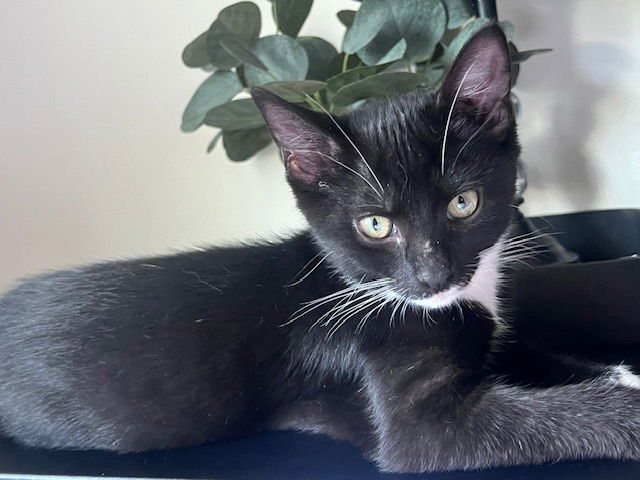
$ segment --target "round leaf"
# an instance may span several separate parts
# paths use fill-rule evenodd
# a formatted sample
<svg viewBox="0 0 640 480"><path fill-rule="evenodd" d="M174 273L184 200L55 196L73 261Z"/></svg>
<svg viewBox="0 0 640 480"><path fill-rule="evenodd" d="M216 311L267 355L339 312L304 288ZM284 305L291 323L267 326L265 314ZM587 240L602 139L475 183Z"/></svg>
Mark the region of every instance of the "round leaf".
<svg viewBox="0 0 640 480"><path fill-rule="evenodd" d="M313 80L325 80L334 73L331 68L331 60L336 57L338 53L334 46L322 38L316 37L298 37L297 41L301 44L307 54L309 62L309 69L307 74L307 78Z"/></svg>
<svg viewBox="0 0 640 480"><path fill-rule="evenodd" d="M386 0L364 0L361 6L355 15L353 23L348 29L343 40L343 51L348 54L352 54L364 47L372 40L384 25L389 15Z"/></svg>
<svg viewBox="0 0 640 480"><path fill-rule="evenodd" d="M252 43L258 38L261 26L261 18L259 9L253 2L239 2L223 9L211 26L208 32L206 40L208 54L212 64L221 69L231 69L242 63L221 46L222 39L231 38L246 47Z"/></svg>
<svg viewBox="0 0 640 480"><path fill-rule="evenodd" d="M223 145L229 158L233 161L243 161L248 159L256 153L271 143L272 139L270 132L266 126L256 128L240 130L228 131L223 131Z"/></svg>
<svg viewBox="0 0 640 480"><path fill-rule="evenodd" d="M447 23L447 17L445 8L440 0L387 0L396 25L402 38L406 40L407 46L405 57L413 62L420 62L429 58L445 31Z"/></svg>
<svg viewBox="0 0 640 480"><path fill-rule="evenodd" d="M473 17L476 13L471 0L443 0L445 6L446 6L448 18L447 28L452 30L458 28L464 24L469 18Z"/></svg>
<svg viewBox="0 0 640 480"><path fill-rule="evenodd" d="M339 20L342 24L348 28L349 27L353 24L356 12L357 11L351 10L342 10L337 13L337 16Z"/></svg>
<svg viewBox="0 0 640 480"><path fill-rule="evenodd" d="M426 86L426 80L424 76L420 74L407 72L384 72L369 77L341 88L332 98L332 104L339 108L348 106L358 101L376 97L386 97L414 90L420 87Z"/></svg>
<svg viewBox="0 0 640 480"><path fill-rule="evenodd" d="M383 62L383 59L395 48L397 49L398 42L402 41L402 37L389 11L389 14L383 26L378 32L371 42L361 49L357 51L358 56L366 65L376 65ZM405 47L406 50L406 42Z"/></svg>
<svg viewBox="0 0 640 480"><path fill-rule="evenodd" d="M208 66L210 63L209 57L207 51L206 40L208 32L204 32L186 46L182 53L182 59L184 64L189 67L196 68L202 68Z"/></svg>
<svg viewBox="0 0 640 480"><path fill-rule="evenodd" d="M325 88L327 84L323 82L312 80L305 80L303 81L296 81L274 82L263 85L264 88L290 102L298 103L307 102L307 96L317 92Z"/></svg>
<svg viewBox="0 0 640 480"><path fill-rule="evenodd" d="M296 37L308 15L314 0L274 0L274 19L279 30L285 34L292 37Z"/></svg>
<svg viewBox="0 0 640 480"><path fill-rule="evenodd" d="M255 67L266 71L266 67L251 52L240 43L233 38L230 37L222 38L221 45L225 50L239 61L243 63L249 64Z"/></svg>
<svg viewBox="0 0 640 480"><path fill-rule="evenodd" d="M250 65L245 65L245 78L250 86L256 86L275 81L289 81L304 80L308 71L309 61L305 49L296 40L284 35L274 35L260 38L252 48L252 52L266 67L268 71L264 71Z"/></svg>
<svg viewBox="0 0 640 480"><path fill-rule="evenodd" d="M511 22L507 21L500 21L498 23L506 37L507 41L513 41L515 34L515 28L513 24Z"/></svg>
<svg viewBox="0 0 640 480"><path fill-rule="evenodd" d="M550 52L553 50L549 48L543 48L541 49L537 49L522 51L517 52L511 56L511 60L515 63L519 63L523 62L527 60L532 56Z"/></svg>
<svg viewBox="0 0 640 480"><path fill-rule="evenodd" d="M386 13L384 22L370 42L357 51L358 55L366 64L371 65L399 58L397 53L401 52L403 56L412 62L419 62L429 59L439 41L446 30L447 17L445 8L440 0L381 0ZM402 46L402 40L406 41L404 52Z"/></svg>
<svg viewBox="0 0 640 480"><path fill-rule="evenodd" d="M223 104L233 98L243 88L237 76L234 72L224 71L216 71L210 76L198 87L185 109L182 118L182 122L181 129L186 132L190 132L196 130L203 122L208 111L215 107Z"/></svg>
<svg viewBox="0 0 640 480"><path fill-rule="evenodd" d="M212 109L206 114L204 122L205 124L225 130L240 130L258 127L264 125L264 120L260 112L252 99L249 98L245 99L240 99L229 102Z"/></svg>
<svg viewBox="0 0 640 480"><path fill-rule="evenodd" d="M222 136L223 131L220 131L216 133L216 134L212 139L207 147L206 151L207 153L211 153L217 144L219 140Z"/></svg>

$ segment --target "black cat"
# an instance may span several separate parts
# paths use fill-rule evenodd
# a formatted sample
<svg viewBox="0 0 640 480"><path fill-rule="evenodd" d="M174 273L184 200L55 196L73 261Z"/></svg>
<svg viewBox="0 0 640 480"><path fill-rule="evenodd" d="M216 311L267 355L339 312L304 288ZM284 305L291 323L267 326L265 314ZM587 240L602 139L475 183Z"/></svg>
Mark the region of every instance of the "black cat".
<svg viewBox="0 0 640 480"><path fill-rule="evenodd" d="M497 26L491 26L477 33L462 51L437 93L418 92L371 103L337 118L288 103L260 88L252 92L281 150L289 182L310 225L308 232L276 243L201 250L172 256L107 263L43 275L24 282L0 300L0 421L3 433L27 445L56 448L107 449L123 452L176 447L247 434L265 428L290 428L327 434L356 443L384 471L420 471L464 469L589 457L640 458L640 379L624 366L602 368L530 351L512 342L499 303L501 268L523 239L509 239L519 146L509 98L510 66L505 39Z"/></svg>

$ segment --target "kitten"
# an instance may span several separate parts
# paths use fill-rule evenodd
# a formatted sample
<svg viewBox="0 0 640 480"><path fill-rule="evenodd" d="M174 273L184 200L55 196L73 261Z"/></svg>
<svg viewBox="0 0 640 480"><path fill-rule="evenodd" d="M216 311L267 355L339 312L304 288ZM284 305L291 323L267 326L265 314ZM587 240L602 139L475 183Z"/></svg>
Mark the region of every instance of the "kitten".
<svg viewBox="0 0 640 480"><path fill-rule="evenodd" d="M107 263L47 274L25 281L0 301L0 423L3 433L26 445L53 448L107 449L122 452L178 447L248 434L266 428L293 428L350 440L384 471L437 471L596 457L640 458L640 379L624 366L610 368L554 357L501 339L508 333L499 303L501 253L519 245L508 238L519 148L509 97L510 68L506 42L498 26L489 26L466 44L437 92L418 92L369 103L338 118L290 104L259 88L252 93L282 153L288 180L310 225L308 232L275 243L202 250L170 256Z"/></svg>

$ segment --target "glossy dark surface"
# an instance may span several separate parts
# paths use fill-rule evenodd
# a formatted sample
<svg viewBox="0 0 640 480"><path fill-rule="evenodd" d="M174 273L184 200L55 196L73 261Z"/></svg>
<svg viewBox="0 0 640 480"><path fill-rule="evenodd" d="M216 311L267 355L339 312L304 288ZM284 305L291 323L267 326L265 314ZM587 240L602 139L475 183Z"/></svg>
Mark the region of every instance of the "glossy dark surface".
<svg viewBox="0 0 640 480"><path fill-rule="evenodd" d="M630 480L640 478L640 463L603 461L599 462L575 462L550 465L443 474L403 475L381 474L352 447L320 436L311 436L286 432L272 432L240 440L172 451L122 455L100 452L61 452L26 449L6 441L0 441L0 472L11 478L10 474L26 474L29 479L36 475L63 475L76 477L87 477L219 479L268 480L338 480L412 479L449 480L502 479L506 480L551 479L605 479Z"/></svg>

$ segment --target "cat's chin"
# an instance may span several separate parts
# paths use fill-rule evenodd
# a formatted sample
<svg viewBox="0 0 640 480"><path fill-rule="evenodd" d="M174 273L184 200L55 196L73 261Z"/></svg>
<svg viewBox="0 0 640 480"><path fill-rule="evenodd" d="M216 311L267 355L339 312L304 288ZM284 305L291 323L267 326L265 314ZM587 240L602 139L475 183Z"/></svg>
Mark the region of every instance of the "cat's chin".
<svg viewBox="0 0 640 480"><path fill-rule="evenodd" d="M439 310L444 309L455 304L461 296L464 287L457 286L453 286L445 290L437 293L428 297L411 299L410 301L413 305L430 310Z"/></svg>

